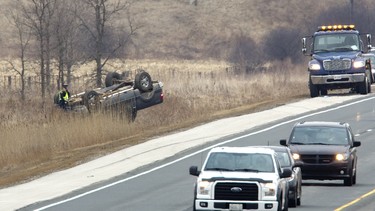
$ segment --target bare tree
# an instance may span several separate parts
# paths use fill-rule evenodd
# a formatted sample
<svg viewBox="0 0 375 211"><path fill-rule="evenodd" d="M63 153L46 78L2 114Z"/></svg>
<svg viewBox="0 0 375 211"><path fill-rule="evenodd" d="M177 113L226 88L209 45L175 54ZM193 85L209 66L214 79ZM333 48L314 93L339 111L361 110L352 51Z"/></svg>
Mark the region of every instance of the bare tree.
<svg viewBox="0 0 375 211"><path fill-rule="evenodd" d="M52 18L54 13L57 0L31 0L30 2L26 2L22 7L22 9L25 19L27 20L26 23L29 28L32 29L39 43L40 74L41 80L41 93L43 100L45 97L45 93L51 82L51 76L50 61L51 57L50 50L50 41L51 37L50 30L50 22Z"/></svg>
<svg viewBox="0 0 375 211"><path fill-rule="evenodd" d="M8 62L11 66L14 71L19 75L20 75L21 81L21 88L20 92L21 96L21 100L24 101L25 99L25 86L26 56L26 51L29 45L30 37L30 33L29 28L25 26L25 21L22 16L19 15L19 10L16 9L17 5L13 5L13 8L7 12L6 16L9 22L15 27L15 31L18 38L17 41L18 39L17 45L19 49L19 57L21 62L21 66L20 70L10 59Z"/></svg>
<svg viewBox="0 0 375 211"><path fill-rule="evenodd" d="M131 1L115 0L117 1L101 0L82 0L83 4L83 9L76 12L76 16L81 20L81 24L87 32L94 44L93 48L94 48L92 56L96 63L95 79L97 87L102 85L102 74L103 68L107 61L122 47L128 42L135 33L138 28L134 26L134 22L129 15L129 9L132 3ZM117 15L121 14L121 12L127 12L127 18L129 29L129 33L119 36L115 45L109 46L105 39L109 37L108 35L116 29L110 27L112 23L116 20Z"/></svg>
<svg viewBox="0 0 375 211"><path fill-rule="evenodd" d="M54 20L52 24L53 31L53 35L56 39L54 44L55 56L58 62L58 68L59 72L58 77L58 89L60 89L60 85L66 83L70 84L71 81L72 67L78 60L82 59L76 52L79 47L79 41L80 35L78 19L74 16L74 6L73 1L59 1L56 7L57 11Z"/></svg>

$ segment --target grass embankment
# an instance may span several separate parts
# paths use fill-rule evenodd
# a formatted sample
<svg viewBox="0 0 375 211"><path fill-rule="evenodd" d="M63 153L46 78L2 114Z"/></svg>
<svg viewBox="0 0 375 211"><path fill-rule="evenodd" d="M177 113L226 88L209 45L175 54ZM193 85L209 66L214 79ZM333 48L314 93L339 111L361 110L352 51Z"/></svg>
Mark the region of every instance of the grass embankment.
<svg viewBox="0 0 375 211"><path fill-rule="evenodd" d="M34 99L22 103L14 97L3 96L1 101L0 114L0 145L0 186L4 187L19 182L26 181L53 171L70 167L102 155L145 141L149 138L223 117L243 114L272 107L294 99L308 96L306 72L302 66L297 67L286 63L274 65L274 67L264 72L237 75L225 69L229 66L223 63L207 62L169 62L165 63L150 62L137 65L142 66L151 74L152 78L164 82L165 103L140 111L135 122L130 124L120 119L114 119L102 114L83 115L63 112L49 103L43 104Z"/></svg>

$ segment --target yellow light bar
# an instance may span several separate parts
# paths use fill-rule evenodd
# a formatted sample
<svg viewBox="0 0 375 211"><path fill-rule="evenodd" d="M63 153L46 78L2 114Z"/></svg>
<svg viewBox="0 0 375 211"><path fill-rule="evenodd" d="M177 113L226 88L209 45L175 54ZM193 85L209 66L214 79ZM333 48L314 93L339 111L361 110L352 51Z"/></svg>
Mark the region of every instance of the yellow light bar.
<svg viewBox="0 0 375 211"><path fill-rule="evenodd" d="M351 24L353 25L334 25L320 26L318 27L318 31L329 31L334 30L332 31L339 30L355 30L355 25Z"/></svg>

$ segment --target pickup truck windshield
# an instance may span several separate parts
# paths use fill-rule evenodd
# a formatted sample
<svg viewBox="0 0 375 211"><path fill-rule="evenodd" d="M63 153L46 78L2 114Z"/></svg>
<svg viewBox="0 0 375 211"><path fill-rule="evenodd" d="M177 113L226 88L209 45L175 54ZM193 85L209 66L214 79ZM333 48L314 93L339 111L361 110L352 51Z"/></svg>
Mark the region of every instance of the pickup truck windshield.
<svg viewBox="0 0 375 211"><path fill-rule="evenodd" d="M272 156L268 154L254 153L248 153L250 154L242 153L227 153L220 152L216 153L211 153L204 168L205 170L210 171L233 171L256 172L274 172L274 168Z"/></svg>
<svg viewBox="0 0 375 211"><path fill-rule="evenodd" d="M332 52L353 51L358 51L360 48L359 36L357 34L343 33L339 33L335 34L328 34L316 35L314 38L313 52L315 53L328 52Z"/></svg>

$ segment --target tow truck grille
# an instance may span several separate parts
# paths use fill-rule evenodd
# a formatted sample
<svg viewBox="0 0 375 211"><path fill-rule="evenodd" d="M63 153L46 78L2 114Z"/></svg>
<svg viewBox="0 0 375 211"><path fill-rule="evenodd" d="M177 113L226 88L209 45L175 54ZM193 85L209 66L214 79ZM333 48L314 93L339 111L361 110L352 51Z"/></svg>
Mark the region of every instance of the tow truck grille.
<svg viewBox="0 0 375 211"><path fill-rule="evenodd" d="M351 65L351 60L349 59L342 59L344 60L338 59L334 59L336 60L327 60L323 61L323 66L325 70L346 70L350 69Z"/></svg>
<svg viewBox="0 0 375 211"><path fill-rule="evenodd" d="M258 185L254 183L217 183L215 187L215 194L214 198L217 200L240 200L257 201L258 199Z"/></svg>

